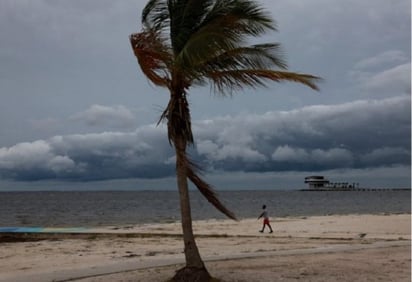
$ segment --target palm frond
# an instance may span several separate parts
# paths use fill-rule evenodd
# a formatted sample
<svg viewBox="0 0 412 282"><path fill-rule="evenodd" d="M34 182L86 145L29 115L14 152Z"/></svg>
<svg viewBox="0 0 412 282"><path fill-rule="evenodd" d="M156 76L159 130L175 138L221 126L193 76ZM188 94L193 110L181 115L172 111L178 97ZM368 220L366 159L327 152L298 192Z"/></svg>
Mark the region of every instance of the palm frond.
<svg viewBox="0 0 412 282"><path fill-rule="evenodd" d="M172 57L169 50L158 33L149 30L139 33L133 34L129 37L132 48L140 66L143 72L151 82L152 82L156 85L164 87L169 87L170 81L170 71L172 63Z"/></svg>
<svg viewBox="0 0 412 282"><path fill-rule="evenodd" d="M170 23L170 36L172 40L172 44L175 54L179 54L183 48L194 32L202 22L210 7L214 2L216 0L178 0L174 1L169 1L169 10L171 22Z"/></svg>
<svg viewBox="0 0 412 282"><path fill-rule="evenodd" d="M270 29L275 29L274 22L261 11L257 4L252 1L245 1L234 0L230 1L216 1L216 5L212 8L198 28L194 30L181 49L176 55L176 65L185 66L186 70L193 65L196 65L198 61L206 61L226 51L236 49L241 47L242 43L246 42L249 36L256 36Z"/></svg>
<svg viewBox="0 0 412 282"><path fill-rule="evenodd" d="M238 70L220 71L208 73L207 77L210 81L216 92L223 94L231 93L235 90L241 90L245 86L255 88L259 86L267 86L266 82L272 81L279 82L290 81L300 83L309 87L315 90L319 89L316 83L322 79L319 77L307 74L282 71L266 70L267 69L259 70L255 70Z"/></svg>
<svg viewBox="0 0 412 282"><path fill-rule="evenodd" d="M276 30L276 24L272 17L262 9L260 5L256 1L244 0L228 0L226 1L215 1L215 4L208 14L205 18L202 25L199 29L200 30L205 27L220 25L220 29L225 28L236 28L239 33L248 34L246 35L256 36L270 30ZM224 22L223 19L227 19Z"/></svg>
<svg viewBox="0 0 412 282"><path fill-rule="evenodd" d="M237 219L234 213L225 207L223 203L219 199L217 195L212 186L203 180L195 171L199 168L192 162L187 159L187 176L190 180L198 189L205 198L217 209L228 217L234 220L238 220Z"/></svg>
<svg viewBox="0 0 412 282"><path fill-rule="evenodd" d="M149 0L149 1L144 8L142 12L142 23L145 28L150 29L161 30L169 27L170 21L170 17L169 13L168 4L166 0Z"/></svg>
<svg viewBox="0 0 412 282"><path fill-rule="evenodd" d="M254 45L247 47L242 47L227 51L206 63L212 67L215 65L220 66L220 69L233 69L234 67L238 67L242 69L269 69L273 67L276 67L280 69L287 69L287 64L283 57L284 55L282 50L280 44L276 43L268 43L264 44L260 44Z"/></svg>
<svg viewBox="0 0 412 282"><path fill-rule="evenodd" d="M263 44L253 45L249 47L241 47L217 54L215 57L211 56L208 58L203 58L208 61L199 60L190 68L185 69L186 75L190 77L194 84L200 85L205 84L208 74L220 71L239 70L248 70L271 69L276 68L285 70L287 66L286 62L283 58L283 54L280 48L280 44L272 43L274 44Z"/></svg>

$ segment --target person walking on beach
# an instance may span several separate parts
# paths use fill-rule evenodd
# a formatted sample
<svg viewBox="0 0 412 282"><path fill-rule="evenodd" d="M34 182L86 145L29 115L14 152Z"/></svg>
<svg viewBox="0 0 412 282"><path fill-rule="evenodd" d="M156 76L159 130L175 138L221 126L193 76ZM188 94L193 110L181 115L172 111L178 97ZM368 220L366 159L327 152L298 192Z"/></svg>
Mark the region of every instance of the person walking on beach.
<svg viewBox="0 0 412 282"><path fill-rule="evenodd" d="M266 225L268 226L270 230L269 233L273 233L273 231L269 221L268 213L266 209L266 205L263 205L262 207L263 211L258 218L259 219L263 217L263 226L261 230L259 232L263 233L266 226Z"/></svg>

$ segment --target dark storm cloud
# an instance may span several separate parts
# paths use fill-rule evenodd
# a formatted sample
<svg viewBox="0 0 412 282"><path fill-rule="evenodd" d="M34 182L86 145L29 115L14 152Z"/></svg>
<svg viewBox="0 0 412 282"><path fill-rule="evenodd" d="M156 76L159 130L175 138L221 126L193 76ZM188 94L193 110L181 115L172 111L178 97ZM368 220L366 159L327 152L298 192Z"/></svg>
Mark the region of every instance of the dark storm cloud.
<svg viewBox="0 0 412 282"><path fill-rule="evenodd" d="M5 178L20 180L60 179L89 180L136 177L143 178L163 177L171 174L174 167L164 161L170 156L170 149L163 137L162 130L149 127L144 127L132 133L107 133L79 135L57 136L48 140L17 144L13 147L0 149L0 174Z"/></svg>
<svg viewBox="0 0 412 282"><path fill-rule="evenodd" d="M381 166L389 166L399 164L408 165L410 161L410 98L406 96L376 101L360 101L332 106L311 106L288 112L271 112L258 116L240 116L233 118L223 118L201 123L197 130L199 135L197 149L200 159L206 164L218 169L242 170L251 171L302 170L322 170L336 168L353 168Z"/></svg>
<svg viewBox="0 0 412 282"><path fill-rule="evenodd" d="M208 171L266 172L271 171L317 171L344 168L372 168L410 165L410 96L404 96L379 100L365 100L337 105L326 105L310 106L290 111L276 112L269 112L259 115L246 115L219 117L210 120L194 121L193 126L197 146L190 149L190 155ZM4 179L25 180L56 179L87 180L122 178L160 178L174 175L174 152L167 141L165 127L146 126L129 133L111 132L58 136L49 139L0 148L0 174Z"/></svg>

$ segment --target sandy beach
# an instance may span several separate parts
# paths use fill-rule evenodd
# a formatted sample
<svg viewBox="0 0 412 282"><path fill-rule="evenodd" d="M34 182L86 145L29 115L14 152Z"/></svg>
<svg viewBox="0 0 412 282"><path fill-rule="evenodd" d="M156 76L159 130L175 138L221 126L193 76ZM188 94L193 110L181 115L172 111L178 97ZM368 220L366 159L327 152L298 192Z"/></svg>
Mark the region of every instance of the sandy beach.
<svg viewBox="0 0 412 282"><path fill-rule="evenodd" d="M207 220L194 222L194 228L200 251L210 273L222 281L387 281L411 281L411 214L381 215L339 215L304 217L288 217L271 219L274 233L258 233L262 222L255 219L243 219L237 222L228 220ZM174 272L181 267L184 260L180 235L180 222L163 224L149 224L130 226L110 226L99 228L90 228L80 233L62 233L57 228L55 233L37 234L18 239L2 237L0 243L0 281L165 281L173 276Z"/></svg>

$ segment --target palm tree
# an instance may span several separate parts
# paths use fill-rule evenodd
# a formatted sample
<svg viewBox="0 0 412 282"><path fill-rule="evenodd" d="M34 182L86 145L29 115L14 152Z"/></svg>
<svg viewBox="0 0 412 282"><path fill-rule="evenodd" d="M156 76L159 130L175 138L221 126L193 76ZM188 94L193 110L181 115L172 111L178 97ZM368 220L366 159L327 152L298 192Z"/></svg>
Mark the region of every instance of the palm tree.
<svg viewBox="0 0 412 282"><path fill-rule="evenodd" d="M175 275L175 281L181 279L185 281L207 281L210 277L201 258L193 236L190 202L188 188L188 178L207 199L219 210L230 218L235 219L235 215L220 202L211 186L199 177L197 167L189 158L186 151L187 147L194 144L194 140L191 127L191 118L187 98L188 90L193 86L211 85L214 91L223 95L231 95L234 91L247 87L265 86L268 81L289 81L301 83L317 90L316 82L318 77L307 74L288 72L286 63L282 58L279 44L273 43L245 45L246 40L250 37L257 37L270 30L277 30L274 21L255 0L149 0L142 12L142 28L141 32L130 35L131 45L142 71L154 85L167 88L170 93L170 99L159 121L167 121L168 137L170 144L175 148L177 184L180 198L181 216L186 266Z"/></svg>

